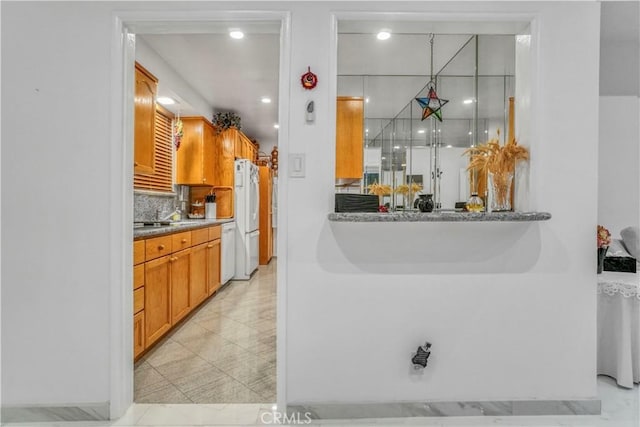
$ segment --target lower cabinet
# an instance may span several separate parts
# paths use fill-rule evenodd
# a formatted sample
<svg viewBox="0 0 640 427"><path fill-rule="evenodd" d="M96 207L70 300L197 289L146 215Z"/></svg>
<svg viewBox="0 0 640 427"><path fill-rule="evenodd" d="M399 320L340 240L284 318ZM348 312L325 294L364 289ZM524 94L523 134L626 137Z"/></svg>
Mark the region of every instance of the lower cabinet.
<svg viewBox="0 0 640 427"><path fill-rule="evenodd" d="M133 322L133 328L134 350L134 358L139 356L145 349L145 321L144 310L134 315Z"/></svg>
<svg viewBox="0 0 640 427"><path fill-rule="evenodd" d="M171 270L171 325L176 323L189 313L191 307L190 300L190 286L189 282L190 276L190 261L191 249L186 249L172 254L170 259L171 263L170 272Z"/></svg>
<svg viewBox="0 0 640 427"><path fill-rule="evenodd" d="M134 301L134 357L136 358L149 348L176 324L206 299L220 288L221 254L220 225L206 228L142 240L134 241L134 247L145 249L144 256L134 259L133 291Z"/></svg>
<svg viewBox="0 0 640 427"><path fill-rule="evenodd" d="M154 343L166 332L171 328L171 273L170 262L171 254L145 263L145 343L147 347Z"/></svg>
<svg viewBox="0 0 640 427"><path fill-rule="evenodd" d="M207 298L208 294L207 269L208 255L208 243L204 243L197 246L192 247L190 273L190 303L191 307L194 307Z"/></svg>
<svg viewBox="0 0 640 427"><path fill-rule="evenodd" d="M208 291L208 295L215 293L220 287L220 267L221 245L221 239L217 239L209 242L207 246L207 273Z"/></svg>

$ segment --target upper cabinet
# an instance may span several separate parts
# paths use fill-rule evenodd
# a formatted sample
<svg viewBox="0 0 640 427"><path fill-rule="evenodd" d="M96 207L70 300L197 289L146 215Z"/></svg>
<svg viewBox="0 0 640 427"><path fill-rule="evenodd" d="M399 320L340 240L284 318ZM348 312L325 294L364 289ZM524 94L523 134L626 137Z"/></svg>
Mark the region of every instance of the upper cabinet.
<svg viewBox="0 0 640 427"><path fill-rule="evenodd" d="M215 131L213 126L208 120L203 117L182 117L184 133L180 147L176 152L176 184L199 186L214 186L216 180L214 172L214 163L216 158L215 135Z"/></svg>
<svg viewBox="0 0 640 427"><path fill-rule="evenodd" d="M222 187L233 187L234 183L234 165L236 141L239 141L239 131L236 129L228 129L216 135L216 156L214 176L215 176L215 185Z"/></svg>
<svg viewBox="0 0 640 427"><path fill-rule="evenodd" d="M155 104L158 80L142 66L136 62L135 69L134 124L134 173L139 174L154 174L154 162L155 154L154 150L155 138L155 112L156 108Z"/></svg>
<svg viewBox="0 0 640 427"><path fill-rule="evenodd" d="M336 179L361 179L363 174L363 137L364 107L363 98L359 97L338 97L336 111L336 171L335 175Z"/></svg>

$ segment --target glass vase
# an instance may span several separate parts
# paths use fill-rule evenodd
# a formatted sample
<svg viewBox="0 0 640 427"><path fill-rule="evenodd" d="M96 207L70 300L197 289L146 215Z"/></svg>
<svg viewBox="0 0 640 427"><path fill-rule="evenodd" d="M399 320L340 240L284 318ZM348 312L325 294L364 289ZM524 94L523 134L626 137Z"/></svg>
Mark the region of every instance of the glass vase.
<svg viewBox="0 0 640 427"><path fill-rule="evenodd" d="M512 170L508 172L488 172L488 187L491 211L512 211L511 200L511 186L514 174Z"/></svg>

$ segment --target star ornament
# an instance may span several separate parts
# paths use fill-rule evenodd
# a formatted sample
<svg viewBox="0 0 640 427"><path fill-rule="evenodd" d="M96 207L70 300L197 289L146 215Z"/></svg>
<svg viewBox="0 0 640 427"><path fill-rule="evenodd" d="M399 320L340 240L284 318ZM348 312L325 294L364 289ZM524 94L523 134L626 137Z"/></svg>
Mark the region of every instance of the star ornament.
<svg viewBox="0 0 640 427"><path fill-rule="evenodd" d="M448 100L439 98L436 92L434 87L431 87L426 98L415 98L423 110L422 113L422 121L429 117L433 115L442 123L442 115L441 108L450 101Z"/></svg>

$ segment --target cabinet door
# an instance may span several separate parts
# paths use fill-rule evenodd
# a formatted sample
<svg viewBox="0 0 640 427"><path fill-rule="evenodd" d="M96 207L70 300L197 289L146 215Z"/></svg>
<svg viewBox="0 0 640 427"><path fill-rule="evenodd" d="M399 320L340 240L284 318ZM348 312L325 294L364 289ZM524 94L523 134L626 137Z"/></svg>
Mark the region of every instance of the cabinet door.
<svg viewBox="0 0 640 427"><path fill-rule="evenodd" d="M144 351L145 347L145 321L144 310L135 315L133 319L133 323L134 349L134 358L136 358Z"/></svg>
<svg viewBox="0 0 640 427"><path fill-rule="evenodd" d="M220 264L221 260L220 253L221 246L220 245L220 239L217 239L209 242L207 246L207 271L208 293L210 295L217 291L220 286Z"/></svg>
<svg viewBox="0 0 640 427"><path fill-rule="evenodd" d="M145 314L144 318L145 326L145 339L147 347L154 343L159 338L171 328L171 297L170 274L170 256L166 256L145 263Z"/></svg>
<svg viewBox="0 0 640 427"><path fill-rule="evenodd" d="M207 270L208 249L207 251L208 242L194 247L191 250L191 254L190 279L189 283L190 287L190 304L192 308L195 307L205 299L208 295Z"/></svg>
<svg viewBox="0 0 640 427"><path fill-rule="evenodd" d="M158 82L136 64L135 75L134 118L134 173L146 174L150 174L154 173L155 146L155 102Z"/></svg>
<svg viewBox="0 0 640 427"><path fill-rule="evenodd" d="M349 179L361 179L363 175L363 159L364 155L363 148L363 125L364 121L363 102L363 98L345 97L338 97L337 101L336 120L336 168L335 175L336 179L344 178Z"/></svg>
<svg viewBox="0 0 640 427"><path fill-rule="evenodd" d="M176 163L176 184L189 185L201 185L203 177L202 161L203 151L203 146L204 118L198 117L182 117L183 127L183 137L179 149L175 151Z"/></svg>
<svg viewBox="0 0 640 427"><path fill-rule="evenodd" d="M215 185L214 167L215 169L215 139L214 128L208 124L204 124L203 139L203 156L202 163L203 167L202 182L204 184L211 185Z"/></svg>
<svg viewBox="0 0 640 427"><path fill-rule="evenodd" d="M191 249L187 249L171 254L171 321L173 325L184 317L189 312L191 307L190 302L190 289L189 285L190 271L190 261Z"/></svg>

